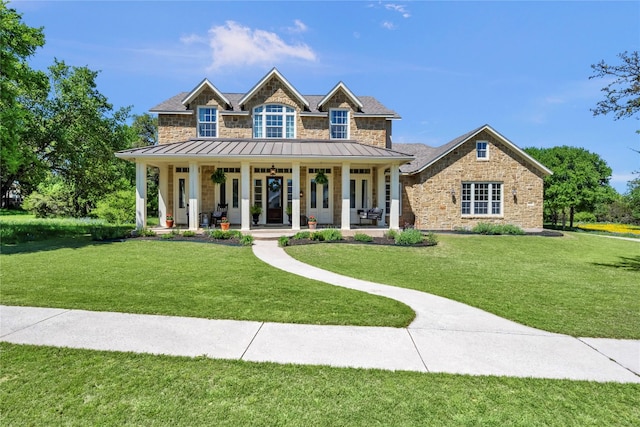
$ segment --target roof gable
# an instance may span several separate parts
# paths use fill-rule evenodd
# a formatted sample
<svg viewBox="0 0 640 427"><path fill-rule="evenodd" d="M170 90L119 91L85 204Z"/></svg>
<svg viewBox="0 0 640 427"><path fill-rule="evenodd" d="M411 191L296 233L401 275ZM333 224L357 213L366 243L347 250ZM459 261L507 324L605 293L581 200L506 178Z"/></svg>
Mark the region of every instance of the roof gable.
<svg viewBox="0 0 640 427"><path fill-rule="evenodd" d="M341 80L317 105L317 109L320 111L323 111L323 107L325 103L326 103L340 91L341 91L357 106L360 111L364 108L362 103L347 87Z"/></svg>
<svg viewBox="0 0 640 427"><path fill-rule="evenodd" d="M401 171L408 174L419 173L440 160L465 143L471 140L485 130L490 133L497 139L513 150L517 154L526 161L545 174L552 175L552 171L547 168L498 132L486 124L459 137L442 146L434 148L421 144L402 144L398 149L412 154L423 154L416 156L416 160L403 166ZM408 147L412 145L417 145L425 148ZM415 153L410 152L415 150Z"/></svg>
<svg viewBox="0 0 640 427"><path fill-rule="evenodd" d="M309 110L309 103L304 96L301 95L275 67L270 72L265 75L255 86L240 99L239 104L240 108L243 108L246 103L265 85L272 79L277 78L287 89L291 91L298 100Z"/></svg>
<svg viewBox="0 0 640 427"><path fill-rule="evenodd" d="M206 78L201 81L201 83L195 87L192 91L187 94L181 102L185 107L189 104L201 93L206 89L210 90L225 104L225 108L227 109L231 108L231 104L227 98Z"/></svg>

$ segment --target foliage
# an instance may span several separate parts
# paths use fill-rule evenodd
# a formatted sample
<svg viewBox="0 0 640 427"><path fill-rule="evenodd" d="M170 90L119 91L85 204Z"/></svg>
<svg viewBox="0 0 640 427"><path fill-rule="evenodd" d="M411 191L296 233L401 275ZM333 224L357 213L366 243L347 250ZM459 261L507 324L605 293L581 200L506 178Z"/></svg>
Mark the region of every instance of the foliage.
<svg viewBox="0 0 640 427"><path fill-rule="evenodd" d="M364 233L358 233L360 232L356 233L353 235L355 241L364 242L371 242L373 241L373 237L368 235Z"/></svg>
<svg viewBox="0 0 640 427"><path fill-rule="evenodd" d="M221 168L217 168L214 172L210 177L211 181L215 184L221 184L225 182L226 182L226 176L224 172Z"/></svg>
<svg viewBox="0 0 640 427"><path fill-rule="evenodd" d="M194 231L190 230L187 230L182 233L183 238L184 237L194 237L198 234Z"/></svg>
<svg viewBox="0 0 640 427"><path fill-rule="evenodd" d="M544 178L544 206L545 214L555 225L561 217L564 223L567 212L569 215L570 227L573 227L574 215L575 211L593 211L599 203L607 203L614 199L616 192L609 184L612 170L601 157L582 148L561 146L549 148L526 148L525 151L537 160L553 171L553 174Z"/></svg>
<svg viewBox="0 0 640 427"><path fill-rule="evenodd" d="M601 231L609 233L620 234L630 234L640 236L640 227L628 225L618 224L610 224L595 223L591 224L584 224L578 225L578 229L589 231Z"/></svg>
<svg viewBox="0 0 640 427"><path fill-rule="evenodd" d="M289 246L289 237L287 236L280 236L278 239L278 246L280 247L284 247Z"/></svg>
<svg viewBox="0 0 640 427"><path fill-rule="evenodd" d="M317 220L315 216L311 215L308 218L308 223L317 223Z"/></svg>
<svg viewBox="0 0 640 427"><path fill-rule="evenodd" d="M337 241L342 240L342 234L340 230L336 229L324 229L315 232L312 236L313 240L330 241Z"/></svg>
<svg viewBox="0 0 640 427"><path fill-rule="evenodd" d="M98 224L91 227L90 232L92 240L98 241L116 239L120 239L125 238L131 235L132 230L131 226L122 225L106 224Z"/></svg>
<svg viewBox="0 0 640 427"><path fill-rule="evenodd" d="M309 231L300 231L296 233L292 238L298 240L305 239L309 239L312 233Z"/></svg>
<svg viewBox="0 0 640 427"><path fill-rule="evenodd" d="M316 184L320 185L324 185L328 183L328 178L323 170L321 168L316 174L314 180Z"/></svg>
<svg viewBox="0 0 640 427"><path fill-rule="evenodd" d="M472 232L477 234L492 235L524 235L525 233L520 227L510 224L495 224L479 222L474 228L473 226Z"/></svg>
<svg viewBox="0 0 640 427"><path fill-rule="evenodd" d="M590 65L594 73L589 79L602 78L609 82L605 87L601 89L605 96L604 100L598 102L596 108L591 110L596 115L605 115L613 112L615 120L632 116L640 111L640 59L638 51L633 51L630 54L626 51L617 55L622 62L620 65L609 65L602 61L596 64Z"/></svg>
<svg viewBox="0 0 640 427"><path fill-rule="evenodd" d="M574 220L579 223L583 223L596 222L597 220L596 216L594 213L590 212L579 212L574 215Z"/></svg>
<svg viewBox="0 0 640 427"><path fill-rule="evenodd" d="M23 208L32 213L38 218L63 217L71 216L73 209L71 202L73 195L71 189L65 185L61 178L49 174L46 180L42 182L37 186L37 190L28 195L24 200L23 204Z"/></svg>
<svg viewBox="0 0 640 427"><path fill-rule="evenodd" d="M136 198L134 188L125 190L123 189L107 195L102 199L97 202L96 208L92 210L91 214L108 222L117 224L124 223L135 223Z"/></svg>
<svg viewBox="0 0 640 427"><path fill-rule="evenodd" d="M247 235L242 235L239 240L241 245L245 246L249 246L253 245L254 239L252 235Z"/></svg>
<svg viewBox="0 0 640 427"><path fill-rule="evenodd" d="M0 217L0 240L4 244L12 244L60 238L76 238L88 235L91 235L93 240L100 240L126 237L132 231L132 226L120 226L113 224L107 224L103 220L81 219L35 219L30 216L19 215L11 218L5 217Z"/></svg>
<svg viewBox="0 0 640 427"><path fill-rule="evenodd" d="M233 238L234 234L229 230L224 231L220 229L214 229L209 231L209 236L212 238L222 240L227 240Z"/></svg>
<svg viewBox="0 0 640 427"><path fill-rule="evenodd" d="M171 233L166 233L161 235L160 234L160 238L165 240L169 240L175 238L176 236L175 234Z"/></svg>
<svg viewBox="0 0 640 427"><path fill-rule="evenodd" d="M395 230L389 229L384 232L384 237L388 239L395 240L398 234L399 233Z"/></svg>
<svg viewBox="0 0 640 427"><path fill-rule="evenodd" d="M428 244L431 245L437 245L438 241L437 235L436 234L432 232L428 232L424 237L424 238L423 242Z"/></svg>
<svg viewBox="0 0 640 427"><path fill-rule="evenodd" d="M628 191L625 195L625 200L628 204L632 220L635 224L640 224L640 176L628 182Z"/></svg>
<svg viewBox="0 0 640 427"><path fill-rule="evenodd" d="M250 207L250 213L253 215L261 214L262 212L262 207L259 205L258 205L255 204Z"/></svg>
<svg viewBox="0 0 640 427"><path fill-rule="evenodd" d="M6 206L5 198L9 189L20 178L19 184L24 193L28 193L39 183L46 168L41 167L29 142L32 133L38 129L39 123L38 117L34 115L31 107L34 102L42 102L46 97L48 85L45 73L31 69L27 60L35 53L36 49L43 46L45 41L43 29L30 27L22 22L22 15L18 13L3 0L0 4L0 193L2 198L0 205Z"/></svg>
<svg viewBox="0 0 640 427"><path fill-rule="evenodd" d="M420 230L414 229L406 229L398 233L395 237L395 244L403 246L408 245L412 245L422 243L424 240L424 236Z"/></svg>
<svg viewBox="0 0 640 427"><path fill-rule="evenodd" d="M147 228L142 228L144 229L137 229L132 231L132 235L133 237L137 236L142 237L153 237L157 235L155 231L152 230Z"/></svg>

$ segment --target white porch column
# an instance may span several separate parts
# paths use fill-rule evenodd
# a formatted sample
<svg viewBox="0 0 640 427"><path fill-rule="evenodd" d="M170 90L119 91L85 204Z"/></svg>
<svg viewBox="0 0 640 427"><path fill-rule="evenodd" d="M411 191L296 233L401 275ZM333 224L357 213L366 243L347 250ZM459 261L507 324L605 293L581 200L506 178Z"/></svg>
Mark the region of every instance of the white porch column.
<svg viewBox="0 0 640 427"><path fill-rule="evenodd" d="M199 178L200 174L197 162L189 162L189 210L188 208L189 215L189 230L197 230L199 226L199 210L200 188L200 182Z"/></svg>
<svg viewBox="0 0 640 427"><path fill-rule="evenodd" d="M342 164L342 198L341 221L341 230L350 230L350 163L346 162Z"/></svg>
<svg viewBox="0 0 640 427"><path fill-rule="evenodd" d="M399 165L395 164L391 165L390 188L390 193L391 198L390 203L390 229L397 230L399 229L399 211L400 207L399 198Z"/></svg>
<svg viewBox="0 0 640 427"><path fill-rule="evenodd" d="M386 204L386 195L385 176L385 172L386 166L381 166L377 168L377 207L385 210ZM389 212L384 212L384 214L378 222L378 226L386 226L385 215L389 215Z"/></svg>
<svg viewBox="0 0 640 427"><path fill-rule="evenodd" d="M146 163L142 162L136 162L136 229L142 229L146 227L146 216L147 208L146 210L147 176Z"/></svg>
<svg viewBox="0 0 640 427"><path fill-rule="evenodd" d="M291 218L292 230L300 231L300 167L300 162L294 162L292 165L292 208L291 210L292 218Z"/></svg>
<svg viewBox="0 0 640 427"><path fill-rule="evenodd" d="M241 165L241 231L250 231L250 189L251 185L250 168L250 162L242 162Z"/></svg>
<svg viewBox="0 0 640 427"><path fill-rule="evenodd" d="M159 174L158 178L159 182L158 189L158 206L159 224L164 227L166 227L166 220L168 201L168 184L169 174L168 165L160 165L158 168Z"/></svg>

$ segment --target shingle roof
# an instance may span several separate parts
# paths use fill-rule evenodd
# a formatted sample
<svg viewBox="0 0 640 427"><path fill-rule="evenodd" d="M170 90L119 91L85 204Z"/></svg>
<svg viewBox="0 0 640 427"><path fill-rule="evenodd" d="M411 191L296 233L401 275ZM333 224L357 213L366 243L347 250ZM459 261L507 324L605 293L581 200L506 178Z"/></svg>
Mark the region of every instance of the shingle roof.
<svg viewBox="0 0 640 427"><path fill-rule="evenodd" d="M421 171L433 164L464 143L482 131L486 130L492 133L499 139L510 147L523 158L535 167L548 174L552 173L550 170L530 156L525 152L500 134L488 125L483 125L458 137L444 145L437 147L431 147L425 144L393 144L393 148L401 152L413 155L415 159L407 163L400 166L400 173L413 174Z"/></svg>
<svg viewBox="0 0 640 427"><path fill-rule="evenodd" d="M187 158L197 156L200 160L208 157L215 158L230 158L234 159L264 157L266 158L293 159L331 158L335 160L340 158L352 160L362 159L367 161L380 160L387 161L394 160L405 161L413 159L409 155L395 151L359 143L351 140L341 141L311 140L271 139L191 139L187 141L129 149L117 152L116 156L124 159L143 158Z"/></svg>
<svg viewBox="0 0 640 427"><path fill-rule="evenodd" d="M357 96L363 105L362 112L353 114L356 116L361 115L381 115L390 116L393 118L400 118L400 116L393 110L387 108L376 99L370 96ZM183 113L191 111L182 104L182 100L189 95L189 92L182 92L149 109L153 113ZM227 111L242 111L239 106L239 102L245 94L237 93L223 93L224 97L231 103L231 109ZM318 105L326 95L304 95L304 97L309 103L311 113L322 113L317 109Z"/></svg>

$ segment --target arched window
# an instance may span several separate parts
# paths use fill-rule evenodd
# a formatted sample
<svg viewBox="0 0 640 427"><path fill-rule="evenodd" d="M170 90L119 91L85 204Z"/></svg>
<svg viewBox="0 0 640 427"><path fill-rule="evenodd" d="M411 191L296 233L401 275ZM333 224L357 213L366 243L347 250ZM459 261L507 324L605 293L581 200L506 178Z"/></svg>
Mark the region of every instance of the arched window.
<svg viewBox="0 0 640 427"><path fill-rule="evenodd" d="M253 113L253 134L254 138L295 138L295 111L292 107L275 104L268 104L254 108Z"/></svg>

